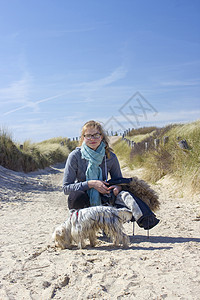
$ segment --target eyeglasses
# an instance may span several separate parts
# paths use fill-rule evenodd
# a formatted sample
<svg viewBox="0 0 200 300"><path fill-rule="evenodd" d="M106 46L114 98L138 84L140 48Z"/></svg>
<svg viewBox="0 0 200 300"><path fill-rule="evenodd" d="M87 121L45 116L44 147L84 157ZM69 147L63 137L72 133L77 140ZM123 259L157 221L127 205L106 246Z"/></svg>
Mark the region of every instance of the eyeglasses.
<svg viewBox="0 0 200 300"><path fill-rule="evenodd" d="M93 138L94 139L98 139L102 136L101 135L100 133L97 133L93 134L85 134L84 137L88 140Z"/></svg>

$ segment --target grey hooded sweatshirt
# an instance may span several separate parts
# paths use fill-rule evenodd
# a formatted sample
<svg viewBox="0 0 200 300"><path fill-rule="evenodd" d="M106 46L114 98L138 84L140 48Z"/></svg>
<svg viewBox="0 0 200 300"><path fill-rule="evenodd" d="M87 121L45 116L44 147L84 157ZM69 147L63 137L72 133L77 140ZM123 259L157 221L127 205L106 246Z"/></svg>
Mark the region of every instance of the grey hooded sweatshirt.
<svg viewBox="0 0 200 300"><path fill-rule="evenodd" d="M63 188L64 192L67 196L71 191L86 191L89 189L85 174L87 169L88 164L87 160L82 158L81 155L81 147L78 147L70 153L67 159L64 172L63 184ZM102 162L100 165L102 172L103 180L107 180L109 173L110 177L110 178L114 179L120 177L122 177L122 175L120 167L119 162L116 156L113 152L110 152L110 158L107 158L105 155Z"/></svg>

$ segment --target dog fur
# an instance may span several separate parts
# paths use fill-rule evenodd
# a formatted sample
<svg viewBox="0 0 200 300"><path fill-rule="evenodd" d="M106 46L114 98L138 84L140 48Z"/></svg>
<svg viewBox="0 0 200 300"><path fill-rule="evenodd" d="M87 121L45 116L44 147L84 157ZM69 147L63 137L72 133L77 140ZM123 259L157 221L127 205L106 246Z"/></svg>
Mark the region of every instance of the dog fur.
<svg viewBox="0 0 200 300"><path fill-rule="evenodd" d="M117 209L113 207L107 206L95 206L76 210L71 210L69 218L62 224L58 226L55 230L53 234L53 238L55 242L56 246L60 247L61 249L70 248L73 241L77 244L80 249L85 248L85 239L89 238L90 244L93 248L96 244L97 240L96 235L98 231L103 231L113 242L116 247L121 243L123 244L123 247L127 247L129 242L129 238L123 231L123 223L131 220L132 216L131 211L125 208Z"/></svg>
<svg viewBox="0 0 200 300"><path fill-rule="evenodd" d="M140 179L136 177L132 177L132 181L128 185L124 185L122 186L122 190L127 191L134 194L135 196L139 198L147 204L150 208L154 212L158 210L160 206L160 202L159 202L157 193L143 180Z"/></svg>

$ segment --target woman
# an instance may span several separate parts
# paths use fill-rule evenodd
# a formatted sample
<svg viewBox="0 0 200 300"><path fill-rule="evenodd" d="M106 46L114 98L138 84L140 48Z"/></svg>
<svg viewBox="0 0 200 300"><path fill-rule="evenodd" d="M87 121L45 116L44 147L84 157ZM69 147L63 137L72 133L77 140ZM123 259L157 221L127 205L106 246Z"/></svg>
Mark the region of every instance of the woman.
<svg viewBox="0 0 200 300"><path fill-rule="evenodd" d="M102 205L105 198L112 192L117 199L118 204L121 204L128 207L132 211L134 219L137 221L143 217L143 202L142 207L138 206L138 201L136 201L130 193L125 192L125 194L121 193L122 187L119 185L113 185L111 186L106 182L109 174L112 180L122 177L122 175L117 157L112 151L108 144L108 139L100 123L92 120L85 123L82 129L80 141L80 147L78 147L69 154L66 164L64 173L63 186L64 193L69 195L68 200L68 205L69 209L78 209L91 206ZM152 216L153 214L147 206L148 213ZM156 225L155 223L151 228ZM146 227L142 225L141 227Z"/></svg>

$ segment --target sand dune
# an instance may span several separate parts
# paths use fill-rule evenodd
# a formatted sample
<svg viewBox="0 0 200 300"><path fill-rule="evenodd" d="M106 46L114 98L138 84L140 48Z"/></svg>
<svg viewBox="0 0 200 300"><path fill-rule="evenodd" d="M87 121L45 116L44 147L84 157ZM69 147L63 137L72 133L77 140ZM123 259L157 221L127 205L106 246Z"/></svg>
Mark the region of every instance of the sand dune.
<svg viewBox="0 0 200 300"><path fill-rule="evenodd" d="M67 201L61 190L63 171L63 165L28 174L14 172L0 167L0 191L1 195L0 224L1 228L0 237L0 299L14 299L18 300L41 299L149 299L199 299L200 285L200 206L199 195L186 197L181 189L169 177L162 180L152 187L160 194L161 208L156 215L161 219L160 224L150 231L150 238L148 239L145 231L136 225L135 236L132 236L132 223L125 224L125 229L131 240L130 248L126 249L119 247L115 248L107 239L99 235L98 244L94 249L89 246L82 250L78 250L76 246L71 250L60 250L55 248L51 239L51 235L56 225L62 223L68 216ZM124 176L142 175L142 169L131 172L124 168Z"/></svg>

